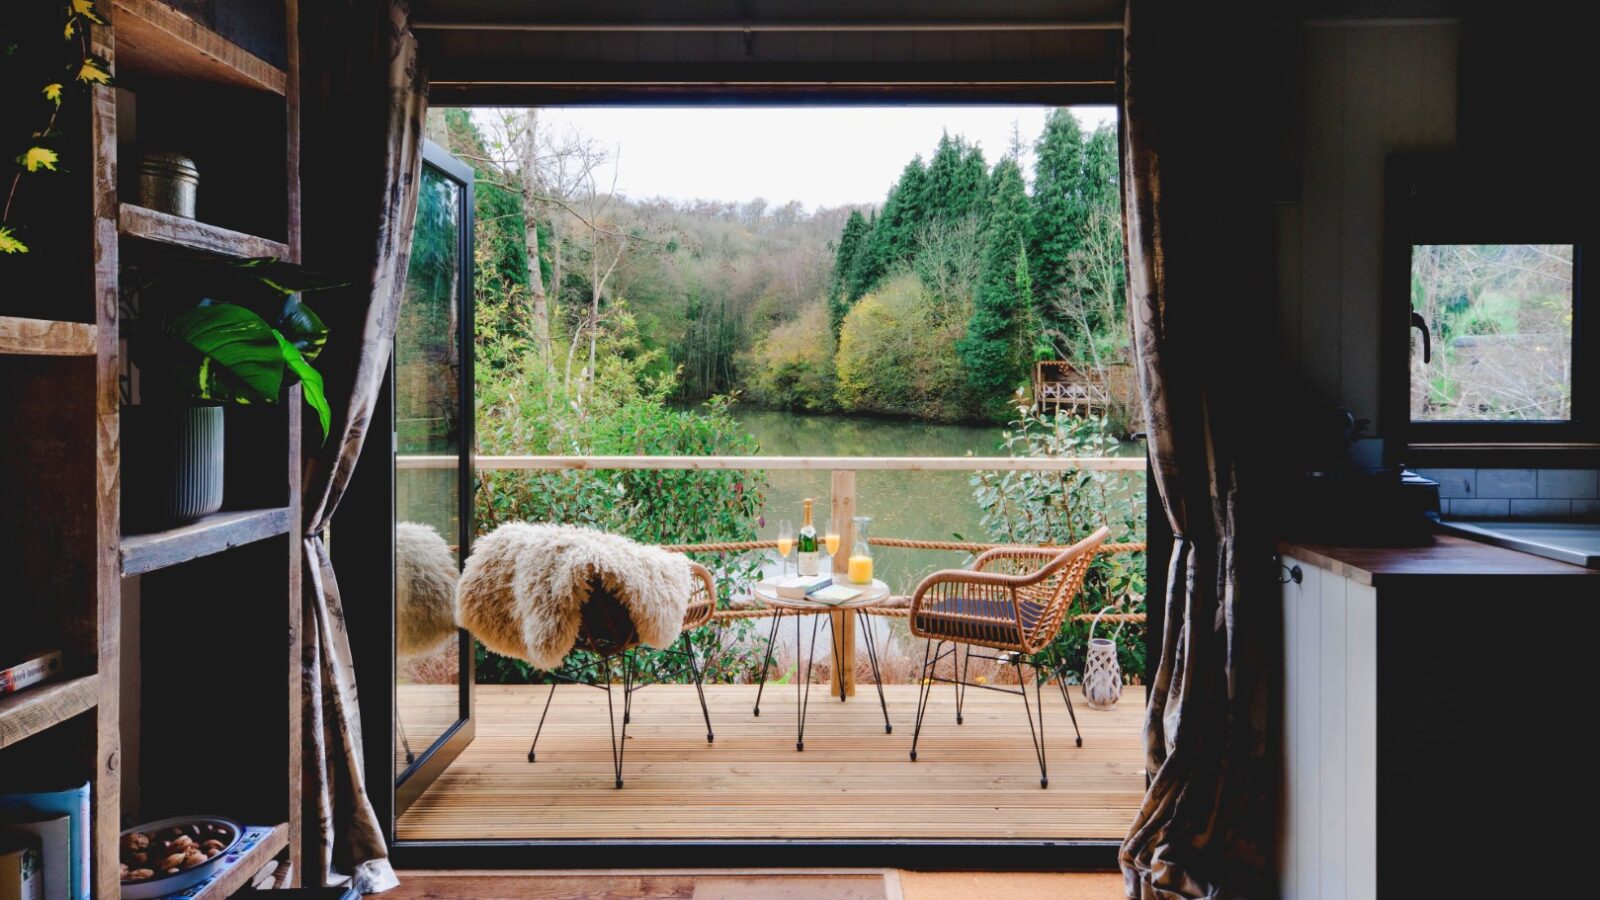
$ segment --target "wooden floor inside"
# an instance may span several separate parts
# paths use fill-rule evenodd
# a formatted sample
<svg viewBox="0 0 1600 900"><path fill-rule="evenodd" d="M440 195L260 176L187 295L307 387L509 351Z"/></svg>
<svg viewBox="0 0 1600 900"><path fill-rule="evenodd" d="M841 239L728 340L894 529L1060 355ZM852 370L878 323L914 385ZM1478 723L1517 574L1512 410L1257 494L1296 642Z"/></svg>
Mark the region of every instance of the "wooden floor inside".
<svg viewBox="0 0 1600 900"><path fill-rule="evenodd" d="M743 685L706 686L716 740L708 745L694 688L687 685L657 685L635 693L626 749L623 790L614 789L604 691L568 685L557 690L534 765L526 757L548 687L480 686L477 690L475 740L397 821L400 840L599 838L668 839L701 838L1122 839L1144 791L1140 737L1144 688L1130 687L1114 711L1090 711L1074 687L1074 702L1085 743L1077 749L1064 703L1053 686L1044 693L1050 787L1042 790L1022 702L1014 695L970 689L964 707L964 725L956 725L953 687L937 685L927 713L916 763L908 760L917 688L908 684L885 687L894 732L886 735L875 689L868 683L846 704L828 696L822 684L812 688L804 752L795 751L796 705L794 685L768 685L759 718L751 716L756 687Z"/></svg>

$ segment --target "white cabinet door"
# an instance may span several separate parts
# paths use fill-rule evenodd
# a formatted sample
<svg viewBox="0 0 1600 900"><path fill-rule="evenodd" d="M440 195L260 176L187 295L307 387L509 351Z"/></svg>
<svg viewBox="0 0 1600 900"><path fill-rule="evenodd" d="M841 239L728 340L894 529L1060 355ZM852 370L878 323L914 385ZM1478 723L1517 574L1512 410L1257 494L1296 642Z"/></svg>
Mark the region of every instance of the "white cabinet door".
<svg viewBox="0 0 1600 900"><path fill-rule="evenodd" d="M1376 590L1292 558L1284 558L1285 569L1300 568L1301 582L1287 581L1283 587L1285 659L1284 715L1285 793L1280 860L1284 896L1295 900L1338 900L1376 896L1375 842L1376 802Z"/></svg>

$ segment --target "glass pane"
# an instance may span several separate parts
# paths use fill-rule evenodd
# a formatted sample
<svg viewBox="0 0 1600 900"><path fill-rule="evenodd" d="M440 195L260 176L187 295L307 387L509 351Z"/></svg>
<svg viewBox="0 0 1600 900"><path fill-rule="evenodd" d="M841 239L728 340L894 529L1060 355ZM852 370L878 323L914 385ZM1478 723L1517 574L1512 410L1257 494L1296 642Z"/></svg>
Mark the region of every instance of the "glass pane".
<svg viewBox="0 0 1600 900"><path fill-rule="evenodd" d="M1415 245L1411 255L1411 307L1429 324L1433 350L1431 362L1424 363L1421 341L1413 339L1411 359L1411 417L1413 421L1557 421L1570 420L1573 310L1573 245L1462 245Z"/></svg>
<svg viewBox="0 0 1600 900"><path fill-rule="evenodd" d="M397 562L396 585L397 674L396 773L403 770L460 718L458 678L460 667L458 632L453 623L453 585L459 559L459 453L461 449L460 386L461 367L459 273L460 185L424 166L404 302L397 325L394 360L397 455L447 457L446 464L422 468L396 467Z"/></svg>

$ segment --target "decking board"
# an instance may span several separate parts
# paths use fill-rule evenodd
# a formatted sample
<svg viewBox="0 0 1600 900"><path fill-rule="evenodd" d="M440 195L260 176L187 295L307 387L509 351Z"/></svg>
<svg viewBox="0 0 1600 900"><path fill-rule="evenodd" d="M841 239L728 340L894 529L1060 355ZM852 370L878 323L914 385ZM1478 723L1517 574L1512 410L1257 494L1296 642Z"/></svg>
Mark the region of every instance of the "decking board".
<svg viewBox="0 0 1600 900"><path fill-rule="evenodd" d="M1121 839L1144 793L1140 731L1144 689L1131 687L1113 712L1090 711L1073 689L1085 747L1075 749L1064 705L1053 687L1044 694L1051 788L1042 791L1021 703L1017 697L972 689L965 703L964 725L955 725L953 689L939 685L929 706L916 764L908 759L917 688L905 684L886 687L894 733L885 735L875 689L868 683L848 704L828 699L825 685L813 685L803 754L795 751L795 686L769 685L759 718L751 716L754 686L707 686L716 741L708 745L692 686L654 685L634 695L622 790L613 789L604 692L565 685L557 691L538 749L538 762L530 765L525 756L548 688L480 685L477 694L477 738L398 821L400 840L628 838L643 839L724 838Z"/></svg>

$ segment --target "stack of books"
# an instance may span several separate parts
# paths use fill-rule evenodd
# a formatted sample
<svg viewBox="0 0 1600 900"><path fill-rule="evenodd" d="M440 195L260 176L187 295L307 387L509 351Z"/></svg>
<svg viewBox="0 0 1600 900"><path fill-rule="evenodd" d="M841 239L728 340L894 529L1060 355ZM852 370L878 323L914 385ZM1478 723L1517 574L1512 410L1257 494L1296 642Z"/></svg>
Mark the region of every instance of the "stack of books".
<svg viewBox="0 0 1600 900"><path fill-rule="evenodd" d="M89 900L91 889L90 864L90 784L86 781L79 786L65 789L0 795L0 900Z"/></svg>

